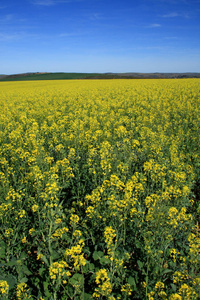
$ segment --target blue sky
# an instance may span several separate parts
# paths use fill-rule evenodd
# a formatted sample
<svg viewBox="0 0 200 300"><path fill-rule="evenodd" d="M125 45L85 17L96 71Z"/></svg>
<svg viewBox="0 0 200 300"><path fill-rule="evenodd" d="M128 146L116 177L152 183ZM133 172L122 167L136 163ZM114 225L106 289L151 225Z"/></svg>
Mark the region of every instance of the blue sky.
<svg viewBox="0 0 200 300"><path fill-rule="evenodd" d="M200 72L200 0L0 0L0 74L10 74L28 72L128 72Z"/></svg>

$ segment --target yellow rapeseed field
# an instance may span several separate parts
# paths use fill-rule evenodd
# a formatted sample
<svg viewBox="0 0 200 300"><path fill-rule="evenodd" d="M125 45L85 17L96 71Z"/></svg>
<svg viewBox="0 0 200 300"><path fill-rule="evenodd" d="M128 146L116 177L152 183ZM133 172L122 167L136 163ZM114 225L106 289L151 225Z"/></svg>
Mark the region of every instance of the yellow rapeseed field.
<svg viewBox="0 0 200 300"><path fill-rule="evenodd" d="M149 80L73 80L17 82L0 82L0 291L1 299L35 299L42 300L87 299L196 300L200 299L200 236L199 232L200 200L200 79L169 79Z"/></svg>

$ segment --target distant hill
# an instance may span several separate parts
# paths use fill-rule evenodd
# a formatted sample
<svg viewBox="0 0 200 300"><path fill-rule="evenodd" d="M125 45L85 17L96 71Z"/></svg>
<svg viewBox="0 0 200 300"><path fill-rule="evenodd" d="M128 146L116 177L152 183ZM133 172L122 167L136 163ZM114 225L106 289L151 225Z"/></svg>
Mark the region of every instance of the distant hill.
<svg viewBox="0 0 200 300"><path fill-rule="evenodd" d="M0 80L6 77L8 76L6 75L1 75L0 73Z"/></svg>
<svg viewBox="0 0 200 300"><path fill-rule="evenodd" d="M0 77L0 81L21 81L40 80L53 80L72 79L79 79L90 78L99 74L95 73L52 73L42 72L38 72L36 73L28 73L18 74L8 75L1 78Z"/></svg>
<svg viewBox="0 0 200 300"><path fill-rule="evenodd" d="M59 73L38 72L35 72L31 73L27 73L8 75L0 75L0 81L19 81L42 80L54 80L77 79L148 79L181 78L200 78L200 73L131 73L133 72L127 73L63 73L65 72Z"/></svg>

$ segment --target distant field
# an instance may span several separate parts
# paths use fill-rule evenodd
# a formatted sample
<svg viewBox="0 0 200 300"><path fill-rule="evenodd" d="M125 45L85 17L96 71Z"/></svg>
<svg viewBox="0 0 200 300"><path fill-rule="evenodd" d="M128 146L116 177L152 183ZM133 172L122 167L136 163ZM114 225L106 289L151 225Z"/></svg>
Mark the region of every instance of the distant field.
<svg viewBox="0 0 200 300"><path fill-rule="evenodd" d="M200 124L200 79L154 80L135 80L53 80L13 82L0 82L0 299L35 300L87 300L91 299L110 300L200 300L200 168L199 128ZM38 76L50 76L49 73Z"/></svg>

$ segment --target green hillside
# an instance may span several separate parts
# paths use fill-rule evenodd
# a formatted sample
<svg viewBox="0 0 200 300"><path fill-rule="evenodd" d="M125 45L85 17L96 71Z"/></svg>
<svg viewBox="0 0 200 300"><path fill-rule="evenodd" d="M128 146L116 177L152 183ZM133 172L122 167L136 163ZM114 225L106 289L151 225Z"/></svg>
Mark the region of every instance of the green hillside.
<svg viewBox="0 0 200 300"><path fill-rule="evenodd" d="M8 75L0 75L0 81L23 81L46 80L53 80L86 79L140 79L151 79L174 78L200 78L200 73L66 73L62 72L58 73L38 72L36 73L28 73Z"/></svg>
<svg viewBox="0 0 200 300"><path fill-rule="evenodd" d="M97 73L26 73L24 74L8 75L8 76L0 78L1 81L20 81L41 80L53 80L72 79L78 79L91 78L98 75Z"/></svg>

